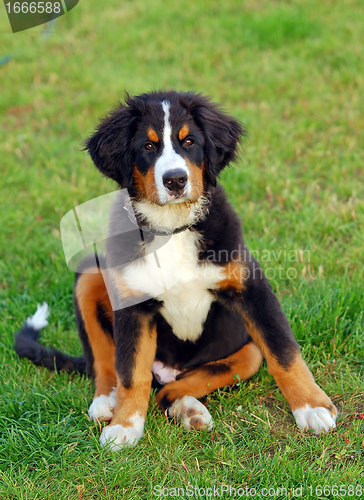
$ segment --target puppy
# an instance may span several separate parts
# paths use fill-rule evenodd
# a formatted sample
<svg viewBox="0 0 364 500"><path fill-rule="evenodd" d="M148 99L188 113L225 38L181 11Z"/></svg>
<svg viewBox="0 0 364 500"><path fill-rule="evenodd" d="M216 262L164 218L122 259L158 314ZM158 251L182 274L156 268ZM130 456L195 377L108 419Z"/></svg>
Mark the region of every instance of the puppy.
<svg viewBox="0 0 364 500"><path fill-rule="evenodd" d="M218 388L248 379L258 371L264 356L269 370L287 400L300 430L311 429L318 433L334 428L337 412L331 401L315 382L302 357L287 320L257 260L252 257L244 243L240 221L227 200L223 189L217 182L218 175L236 156L238 142L245 133L243 126L200 94L170 92L152 92L129 98L102 121L85 146L100 172L118 183L120 189L111 211L110 236L106 243L106 256L83 261L76 275L74 295L77 324L84 351L83 358L73 358L51 349L46 349L37 343L38 332L46 322L47 309L44 305L26 324L16 338L17 353L50 368L85 371L95 379L95 397L89 409L90 419L111 421L101 432L100 442L114 451L126 445L134 445L142 438L153 378L158 388L157 401L161 410L180 420L185 429L209 429L214 425L208 409L197 400ZM125 213L130 227L125 233ZM125 191L131 202L126 204Z"/></svg>

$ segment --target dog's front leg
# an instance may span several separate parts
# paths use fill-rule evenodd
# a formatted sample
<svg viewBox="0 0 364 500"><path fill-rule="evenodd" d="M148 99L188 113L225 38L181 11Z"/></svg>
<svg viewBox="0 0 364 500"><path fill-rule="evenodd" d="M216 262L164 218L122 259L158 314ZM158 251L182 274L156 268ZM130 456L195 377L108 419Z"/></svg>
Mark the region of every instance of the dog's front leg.
<svg viewBox="0 0 364 500"><path fill-rule="evenodd" d="M317 433L327 431L335 427L337 411L332 402L320 387L316 384L310 371L302 358L299 346L295 340L288 321L282 309L267 280L263 274L257 261L253 260L251 265L241 263L241 273L227 274L227 278L220 283L220 298L227 305L235 304L237 311L242 317L249 333L267 361L268 371L274 378L290 406L297 424L301 430L313 430ZM244 279L236 279L240 274Z"/></svg>
<svg viewBox="0 0 364 500"><path fill-rule="evenodd" d="M117 374L116 407L111 423L103 429L100 439L101 444L107 446L114 451L119 449L126 445L136 445L142 436L145 423L152 382L152 367L156 350L156 325L152 314L141 311L138 305L114 312L114 335L116 347L116 361L115 365Z"/></svg>
<svg viewBox="0 0 364 500"><path fill-rule="evenodd" d="M297 424L301 430L313 430L317 433L327 431L335 427L337 411L332 402L320 387L316 384L310 371L302 358L299 346L295 340L287 319L281 308L279 303L265 277L254 279L248 279L247 286L243 293L244 299L242 310L242 316L249 333L262 352L267 361L268 371L274 378L290 406Z"/></svg>

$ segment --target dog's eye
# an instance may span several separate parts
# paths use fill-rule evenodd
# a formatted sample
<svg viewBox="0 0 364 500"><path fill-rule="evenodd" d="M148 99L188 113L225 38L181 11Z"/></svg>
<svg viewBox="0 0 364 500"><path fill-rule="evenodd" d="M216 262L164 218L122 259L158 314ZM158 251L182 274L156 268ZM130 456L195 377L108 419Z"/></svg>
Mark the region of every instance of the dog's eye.
<svg viewBox="0 0 364 500"><path fill-rule="evenodd" d="M155 149L155 147L153 143L149 142L145 144L144 148L149 151L151 151Z"/></svg>
<svg viewBox="0 0 364 500"><path fill-rule="evenodd" d="M185 146L189 147L193 145L194 143L194 141L190 138L186 138L183 143L183 146Z"/></svg>

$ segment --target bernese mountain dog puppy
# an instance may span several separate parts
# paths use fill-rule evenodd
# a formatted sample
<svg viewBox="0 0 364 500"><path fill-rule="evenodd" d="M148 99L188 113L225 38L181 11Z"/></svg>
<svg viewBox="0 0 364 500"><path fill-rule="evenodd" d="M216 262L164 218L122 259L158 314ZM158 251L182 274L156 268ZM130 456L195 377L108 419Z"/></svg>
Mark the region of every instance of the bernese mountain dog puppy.
<svg viewBox="0 0 364 500"><path fill-rule="evenodd" d="M106 258L99 257L96 266L86 259L77 272L74 293L77 324L84 351L83 358L73 358L53 349L47 349L37 344L38 332L46 324L47 306L43 306L27 322L16 338L17 353L49 368L86 371L95 379L95 395L88 412L92 420L111 422L102 430L100 442L114 450L137 443L143 434L153 379L158 388L156 396L159 407L181 422L185 429L210 429L214 425L209 410L198 400L212 391L248 379L258 371L264 356L268 368L286 399L301 430L311 429L318 433L334 429L337 411L330 399L318 386L302 358L286 317L257 260L252 257L244 243L240 220L228 202L223 188L217 182L218 175L236 157L239 140L245 133L242 125L201 94L169 92L152 92L129 98L102 121L85 145L95 165L103 174L117 182L121 189L112 208L110 234L106 246ZM125 220L125 209L135 230L124 233L118 229L119 221ZM126 188L131 204L126 207L121 195Z"/></svg>

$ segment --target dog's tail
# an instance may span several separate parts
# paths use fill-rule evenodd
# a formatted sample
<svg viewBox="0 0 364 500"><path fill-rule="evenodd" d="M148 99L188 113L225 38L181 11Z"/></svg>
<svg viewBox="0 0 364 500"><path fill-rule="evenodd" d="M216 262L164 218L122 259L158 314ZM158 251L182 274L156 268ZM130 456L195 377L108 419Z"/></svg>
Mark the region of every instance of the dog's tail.
<svg viewBox="0 0 364 500"><path fill-rule="evenodd" d="M86 364L83 357L73 357L65 354L54 348L47 348L38 343L39 333L41 329L48 325L47 319L50 313L48 305L45 301L41 307L38 303L37 310L34 315L29 317L20 331L15 336L15 349L18 355L32 361L35 365L42 366L52 370L74 372L78 372L82 373L86 371Z"/></svg>

